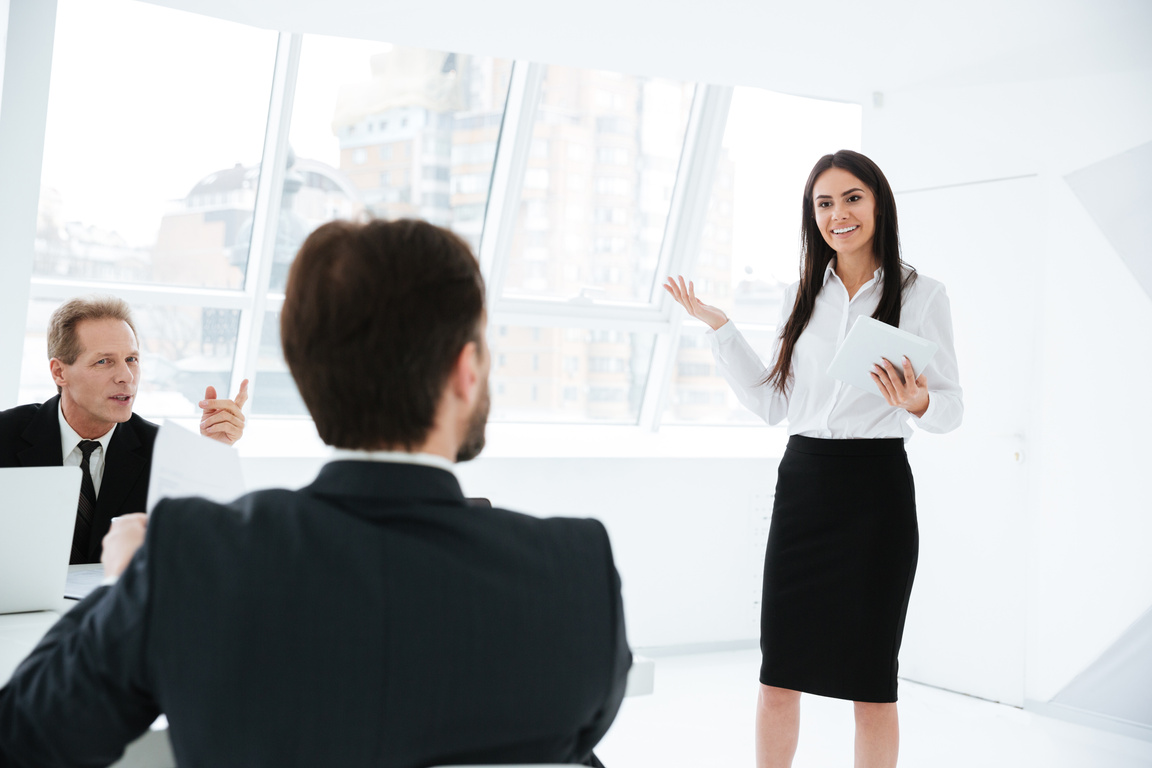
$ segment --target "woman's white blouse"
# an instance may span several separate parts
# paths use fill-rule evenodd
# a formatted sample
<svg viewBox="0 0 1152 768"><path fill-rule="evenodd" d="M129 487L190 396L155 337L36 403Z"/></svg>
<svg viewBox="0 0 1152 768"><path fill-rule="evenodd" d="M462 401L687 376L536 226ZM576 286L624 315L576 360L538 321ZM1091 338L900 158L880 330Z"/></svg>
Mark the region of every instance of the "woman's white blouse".
<svg viewBox="0 0 1152 768"><path fill-rule="evenodd" d="M963 409L949 303L943 284L921 274L905 292L899 328L936 342L940 347L925 371L930 404L922 417L917 418L904 409L888 405L878 390L870 394L825 374L835 352L858 316L874 314L882 291L882 269L850 299L846 288L834 271L835 259L827 267L810 321L795 345L792 362L794 380L786 395L763 383L771 366L766 367L731 321L707 335L721 375L731 384L741 403L773 426L787 418L789 434L831 439L911 437L910 419L925 431L939 433L949 432L961 424ZM792 308L799 285L795 283L787 289L779 329L783 327ZM779 353L780 340L777 336L770 365Z"/></svg>

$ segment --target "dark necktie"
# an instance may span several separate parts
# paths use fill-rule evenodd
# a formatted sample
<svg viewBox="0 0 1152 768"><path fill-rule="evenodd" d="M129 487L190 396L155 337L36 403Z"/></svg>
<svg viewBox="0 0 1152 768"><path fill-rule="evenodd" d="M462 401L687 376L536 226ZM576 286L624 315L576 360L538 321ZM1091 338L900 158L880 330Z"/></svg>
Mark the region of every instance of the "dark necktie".
<svg viewBox="0 0 1152 768"><path fill-rule="evenodd" d="M86 562L96 500L96 494L90 470L90 458L93 451L101 444L97 441L82 440L78 446L82 453L82 460L80 465L82 472L81 488L71 550L70 564L82 563Z"/></svg>

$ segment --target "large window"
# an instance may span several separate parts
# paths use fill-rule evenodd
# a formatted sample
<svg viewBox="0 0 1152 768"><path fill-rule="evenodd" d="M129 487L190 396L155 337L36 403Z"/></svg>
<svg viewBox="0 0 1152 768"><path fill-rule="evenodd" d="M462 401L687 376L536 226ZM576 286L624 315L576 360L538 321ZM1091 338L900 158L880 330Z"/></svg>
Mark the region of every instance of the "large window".
<svg viewBox="0 0 1152 768"><path fill-rule="evenodd" d="M44 333L50 311L70 295L119 294L136 308L145 374L137 410L146 416L191 416L207 384L234 393L241 377L254 378L249 409L254 416L306 416L281 356L278 329L286 275L301 241L318 225L335 218L419 217L454 229L475 247L489 284L492 420L605 424L739 424L752 422L715 370L702 326L684 318L658 287L665 274L689 274L703 297L727 310L765 358L772 346L784 288L796 275L799 198L808 169L820 154L860 144L860 108L743 89L404 47L386 43L269 32L128 0L59 0L32 290L21 379L20 401L40 400L55 392L47 372Z"/></svg>
<svg viewBox="0 0 1152 768"><path fill-rule="evenodd" d="M124 0L60 0L44 152L34 274L50 278L242 289L246 254L234 252L235 234L253 214L277 39L276 34Z"/></svg>
<svg viewBox="0 0 1152 768"><path fill-rule="evenodd" d="M503 289L505 296L538 296L564 300L593 298L647 304L650 300L694 89L694 84L551 66L545 72L531 138L528 165L523 181L516 234L512 241Z"/></svg>
<svg viewBox="0 0 1152 768"><path fill-rule="evenodd" d="M706 217L693 274L697 296L723 309L742 331L762 359L768 363L782 312L784 295L789 284L799 279L799 246L801 198L810 169L821 156L840 149L860 150L861 110L855 105L800 98L749 88L734 90L710 196L706 200ZM704 365L713 361L701 326L691 322L680 338L664 419L666 423L759 423L757 418L737 403L733 392L714 369L704 372Z"/></svg>
<svg viewBox="0 0 1152 768"><path fill-rule="evenodd" d="M558 422L637 423L650 369L654 339L651 333L632 333L620 330L570 327L511 326L500 324L490 331L492 416L498 420L536 422L541 421Z"/></svg>
<svg viewBox="0 0 1152 768"><path fill-rule="evenodd" d="M703 327L690 326L683 329L678 340L663 421L668 424L762 424L758 417L739 403L732 389L719 374ZM758 355L766 362L770 357L776 336L775 329L754 328L742 328L742 332Z"/></svg>
<svg viewBox="0 0 1152 768"><path fill-rule="evenodd" d="M418 217L452 229L478 247L509 83L512 62L497 59L318 36L304 36L296 79L277 235L268 287L268 306L275 309L282 300L287 272L302 240L319 225L332 219L371 216L386 218ZM256 359L251 411L256 414L307 415L282 357L279 341L279 311L265 314Z"/></svg>
<svg viewBox="0 0 1152 768"><path fill-rule="evenodd" d="M48 373L44 334L50 310L71 295L111 292L128 298L135 308L145 374L137 410L147 415L192 415L207 382L223 390L230 385L246 277L247 250L239 236L254 215L277 43L275 33L124 0L59 0L50 90L33 272L20 399L23 403L55 392Z"/></svg>

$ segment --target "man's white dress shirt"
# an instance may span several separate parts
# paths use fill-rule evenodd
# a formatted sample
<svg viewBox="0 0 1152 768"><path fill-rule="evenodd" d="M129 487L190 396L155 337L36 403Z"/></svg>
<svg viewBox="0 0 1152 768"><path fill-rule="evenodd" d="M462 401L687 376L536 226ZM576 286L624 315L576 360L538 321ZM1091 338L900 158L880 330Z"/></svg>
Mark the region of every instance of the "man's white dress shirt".
<svg viewBox="0 0 1152 768"><path fill-rule="evenodd" d="M337 448L332 451L329 461L351 460L356 461L372 461L390 463L404 463L435 467L447 471L455 476L454 464L445 457L429 453L350 449Z"/></svg>
<svg viewBox="0 0 1152 768"><path fill-rule="evenodd" d="M793 382L785 395L762 383L779 353L780 341L778 336L769 366L765 366L732 321L707 334L720 373L729 382L741 403L773 426L787 418L789 434L832 439L912 437L911 421L924 431L942 433L956 429L962 420L963 406L948 298L942 283L921 274L904 292L899 328L938 343L939 349L925 370L930 402L924 416L917 418L904 409L888 405L878 389L871 394L826 375L826 369L855 320L862 315L872 316L878 305L882 289L882 268L849 299L848 291L835 272L835 258L828 264L810 321L794 347L792 362ZM779 328L783 330L799 288L798 281L787 288ZM903 360L890 362L902 369Z"/></svg>

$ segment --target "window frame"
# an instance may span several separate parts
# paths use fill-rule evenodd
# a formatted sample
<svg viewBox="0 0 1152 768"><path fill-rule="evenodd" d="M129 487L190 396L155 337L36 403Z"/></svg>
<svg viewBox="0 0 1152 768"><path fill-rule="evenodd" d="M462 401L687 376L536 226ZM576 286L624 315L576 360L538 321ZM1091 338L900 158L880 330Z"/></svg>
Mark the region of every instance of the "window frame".
<svg viewBox="0 0 1152 768"><path fill-rule="evenodd" d="M589 297L571 300L502 296L520 200L534 143L533 130L547 64L514 60L499 132L477 254L487 286L489 326L536 326L616 330L626 333L654 334L655 341L636 425L643 432L659 432L676 364L676 354L685 316L660 287L662 275L691 274L696 264L709 201L734 91L732 86L699 83L695 86L648 305L640 305ZM131 303L157 303L238 310L241 319L227 391L236 392L242 379L254 380L264 314L281 311L284 293L268 293L300 59L304 33L281 32L278 36L254 214L253 232L243 289L192 288L123 283L101 283L31 276L28 300L62 300L95 290L112 292ZM298 422L307 417L268 415L260 420ZM518 427L539 427L537 422L508 422ZM695 321L688 319L690 332L698 332ZM698 428L678 425L675 430Z"/></svg>

